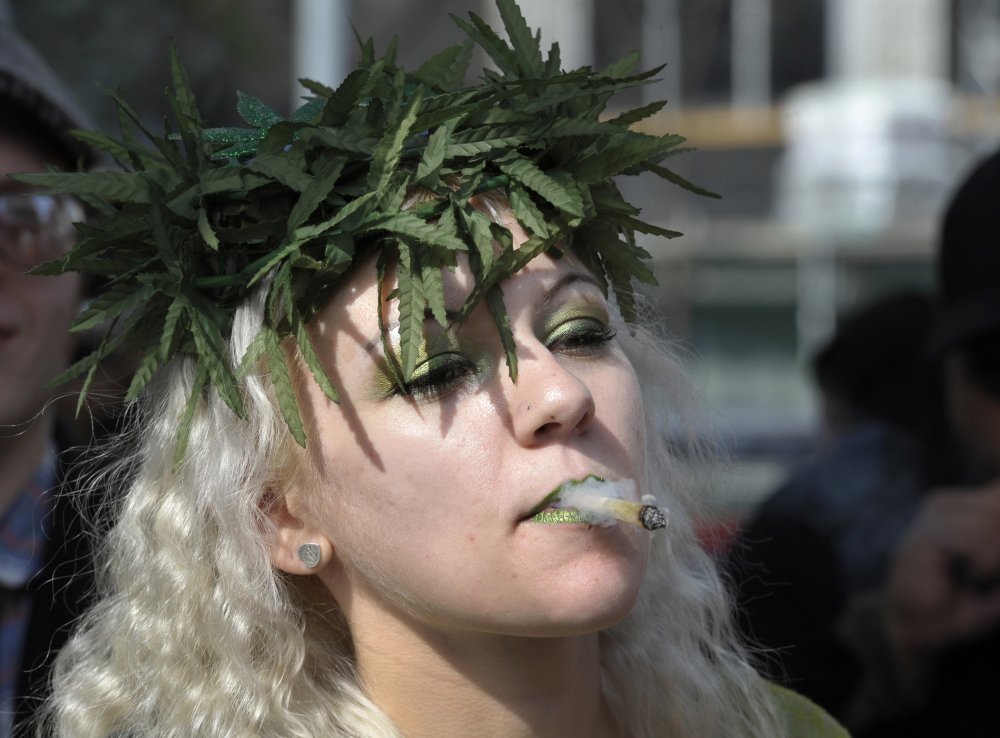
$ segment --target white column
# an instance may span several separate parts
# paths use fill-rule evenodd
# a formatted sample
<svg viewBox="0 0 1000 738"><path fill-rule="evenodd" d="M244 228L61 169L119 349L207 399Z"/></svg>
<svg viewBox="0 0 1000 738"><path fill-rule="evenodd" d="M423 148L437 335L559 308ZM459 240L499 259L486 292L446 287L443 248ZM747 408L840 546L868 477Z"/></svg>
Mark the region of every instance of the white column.
<svg viewBox="0 0 1000 738"><path fill-rule="evenodd" d="M668 111L677 113L681 107L682 87L682 40L680 30L679 0L643 0L641 35L641 69L646 70L665 64L656 81L642 88L643 102L666 99L669 103Z"/></svg>
<svg viewBox="0 0 1000 738"><path fill-rule="evenodd" d="M949 23L948 0L827 0L826 39L827 67L830 76L846 80L876 77L887 78L946 78L948 74L949 55L947 27Z"/></svg>
<svg viewBox="0 0 1000 738"><path fill-rule="evenodd" d="M567 70L594 64L594 19L593 0L531 0L519 4L529 26L534 30L541 28L542 52L546 57L552 42L558 42L563 69ZM485 0L482 4L483 10L481 14L494 28L503 28L500 16L492 0Z"/></svg>
<svg viewBox="0 0 1000 738"><path fill-rule="evenodd" d="M349 0L292 0L292 72L290 104L292 111L302 104L303 89L297 80L304 78L314 80L335 88L345 78L349 71L350 50L355 47L348 22Z"/></svg>
<svg viewBox="0 0 1000 738"><path fill-rule="evenodd" d="M995 0L957 0L956 56L957 60L959 89L995 95L1000 91L1000 7Z"/></svg>
<svg viewBox="0 0 1000 738"><path fill-rule="evenodd" d="M762 108L770 104L771 92L770 76L771 72L771 0L732 0L731 11L731 54L732 102L735 108Z"/></svg>

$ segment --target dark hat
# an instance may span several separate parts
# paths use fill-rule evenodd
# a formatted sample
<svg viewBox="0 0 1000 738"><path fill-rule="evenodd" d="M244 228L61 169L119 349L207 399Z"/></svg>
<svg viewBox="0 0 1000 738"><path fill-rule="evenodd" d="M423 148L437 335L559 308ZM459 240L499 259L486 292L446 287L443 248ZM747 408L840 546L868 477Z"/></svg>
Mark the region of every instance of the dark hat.
<svg viewBox="0 0 1000 738"><path fill-rule="evenodd" d="M937 264L938 290L938 309L929 349L936 353L993 332L1000 332L1000 151L979 164L958 189L948 207L942 229Z"/></svg>
<svg viewBox="0 0 1000 738"><path fill-rule="evenodd" d="M85 116L52 70L30 44L14 30L5 2L0 0L0 105L11 105L41 127L58 150L73 162L80 160L87 166L93 164L96 157L92 149L71 136L68 131L75 128L92 128Z"/></svg>

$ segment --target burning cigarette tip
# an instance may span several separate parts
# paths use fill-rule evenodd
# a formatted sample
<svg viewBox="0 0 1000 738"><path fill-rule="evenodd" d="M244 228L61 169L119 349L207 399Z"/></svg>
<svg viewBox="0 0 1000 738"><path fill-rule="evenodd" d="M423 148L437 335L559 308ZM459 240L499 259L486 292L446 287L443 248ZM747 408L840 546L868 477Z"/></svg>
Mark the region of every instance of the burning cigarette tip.
<svg viewBox="0 0 1000 738"><path fill-rule="evenodd" d="M649 504L643 506L639 514L639 518L643 528L650 531L665 528L667 524L667 519L663 509Z"/></svg>

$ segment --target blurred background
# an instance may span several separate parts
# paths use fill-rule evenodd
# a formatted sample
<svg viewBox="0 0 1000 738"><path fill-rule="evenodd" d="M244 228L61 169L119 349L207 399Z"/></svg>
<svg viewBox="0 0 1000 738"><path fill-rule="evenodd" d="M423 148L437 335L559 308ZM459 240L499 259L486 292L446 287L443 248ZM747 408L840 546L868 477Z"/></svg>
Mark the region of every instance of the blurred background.
<svg viewBox="0 0 1000 738"><path fill-rule="evenodd" d="M814 448L820 429L818 402L807 370L809 357L830 335L840 313L896 288L931 286L937 223L947 196L975 157L995 147L1000 131L1000 0L520 0L529 23L543 28L543 42L559 41L565 67L605 65L632 51L640 50L644 68L666 64L657 83L619 102L621 108L664 97L670 103L644 129L685 134L694 150L670 162L682 174L723 195L721 200L701 198L649 179L625 183L627 195L644 209L645 218L685 232L684 238L650 245L661 285L652 293L665 314L666 328L684 353L734 463L716 493L721 515L738 518ZM169 38L176 38L206 119L216 125L236 124L234 89L249 92L286 114L298 104L297 78L308 77L334 85L355 65L356 37L373 37L380 52L397 34L401 60L411 67L462 35L446 15L473 12L497 21L489 0L75 0L2 0L21 30L73 87L98 128L115 130L114 110L100 88L123 89L128 100L158 129L163 112Z"/></svg>

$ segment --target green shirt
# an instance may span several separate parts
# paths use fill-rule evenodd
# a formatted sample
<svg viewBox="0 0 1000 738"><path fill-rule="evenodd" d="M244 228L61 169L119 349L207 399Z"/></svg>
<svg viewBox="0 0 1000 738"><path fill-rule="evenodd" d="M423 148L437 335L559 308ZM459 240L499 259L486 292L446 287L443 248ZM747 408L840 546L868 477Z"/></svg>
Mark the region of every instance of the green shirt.
<svg viewBox="0 0 1000 738"><path fill-rule="evenodd" d="M785 718L786 734L789 738L849 738L847 731L820 707L801 695L771 683L771 688L779 707Z"/></svg>

